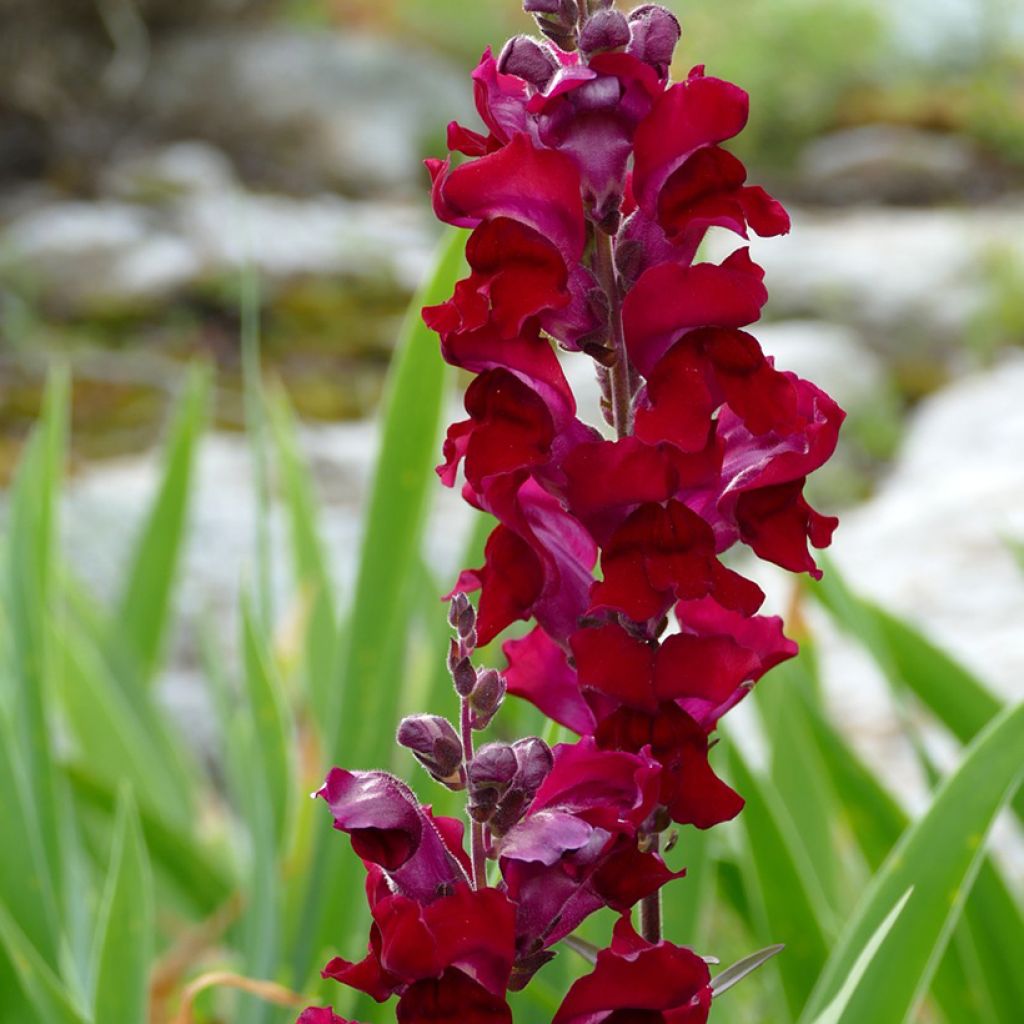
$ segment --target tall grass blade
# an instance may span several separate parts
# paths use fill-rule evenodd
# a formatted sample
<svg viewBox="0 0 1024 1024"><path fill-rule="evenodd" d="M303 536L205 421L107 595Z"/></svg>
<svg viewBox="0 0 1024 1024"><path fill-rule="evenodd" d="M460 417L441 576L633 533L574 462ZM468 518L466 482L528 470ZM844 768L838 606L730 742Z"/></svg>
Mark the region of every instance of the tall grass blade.
<svg viewBox="0 0 1024 1024"><path fill-rule="evenodd" d="M118 603L109 643L114 664L130 652L134 669L131 680L144 686L151 683L159 666L167 630L173 611L173 595L186 536L187 518L197 448L205 423L210 385L209 373L204 368L191 370L176 412L165 451L163 477L138 538Z"/></svg>
<svg viewBox="0 0 1024 1024"><path fill-rule="evenodd" d="M123 788L120 797L109 871L98 921L95 946L95 1018L96 1022L122 1021L126 1024L144 1024L148 1015L149 975L153 953L154 907L150 868L138 816L130 789Z"/></svg>
<svg viewBox="0 0 1024 1024"><path fill-rule="evenodd" d="M957 771L942 784L926 814L908 829L876 876L831 955L801 1020L811 1022L836 998L865 948L898 899L910 888L914 889L902 912L851 995L836 1024L903 1024L927 990L981 864L984 839L996 816L1020 784L1024 769L1019 753L1024 743L1024 707L1023 703L1002 713L971 745Z"/></svg>

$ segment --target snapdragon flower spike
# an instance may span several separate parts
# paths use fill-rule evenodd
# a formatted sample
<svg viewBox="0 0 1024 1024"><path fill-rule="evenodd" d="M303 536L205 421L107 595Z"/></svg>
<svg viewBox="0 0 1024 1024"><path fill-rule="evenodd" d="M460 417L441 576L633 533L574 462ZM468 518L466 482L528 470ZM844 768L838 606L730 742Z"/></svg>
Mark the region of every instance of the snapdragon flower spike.
<svg viewBox="0 0 1024 1024"><path fill-rule="evenodd" d="M524 0L543 38L515 36L495 56L488 49L471 77L480 128L449 124L447 157L427 161L433 209L441 221L468 229L467 274L447 300L422 310L447 362L474 375L465 395L466 416L447 430L438 476L496 521L480 566L463 569L451 590L449 666L459 707L459 729L436 714L407 718L398 735L437 782L466 789L469 851L459 821L434 816L402 782L385 773L333 769L320 793L365 863L372 927L363 961L331 960L324 974L380 1000L397 997L396 1018L405 1024L444 1020L507 1024L506 992L523 987L588 914L609 907L623 915L592 973L571 986L554 1024L705 1024L712 996L707 966L693 951L660 938L659 888L680 876L659 855L659 834L672 822L706 829L739 813L744 799L716 775L709 758L718 722L770 669L797 652L777 617L761 614L764 593L722 559L737 544L787 570L820 575L811 550L828 545L837 521L810 507L805 482L832 455L844 413L826 393L773 362L750 331L768 300L764 276L743 240L787 233L790 218L727 148L748 121L744 90L695 68L679 82L669 76L680 23L657 3L621 13L611 0ZM488 726L508 692L528 701L581 738L550 748L536 737L474 745L474 733ZM562 360L592 358L601 386L608 429L582 422ZM473 653L521 620L532 628L502 644L508 670L474 668ZM736 236L738 247L719 263L697 261L701 243L711 228ZM310 1008L301 1024L338 1024L333 1011ZM628 918L639 903L641 939ZM466 595L479 591L477 614Z"/></svg>

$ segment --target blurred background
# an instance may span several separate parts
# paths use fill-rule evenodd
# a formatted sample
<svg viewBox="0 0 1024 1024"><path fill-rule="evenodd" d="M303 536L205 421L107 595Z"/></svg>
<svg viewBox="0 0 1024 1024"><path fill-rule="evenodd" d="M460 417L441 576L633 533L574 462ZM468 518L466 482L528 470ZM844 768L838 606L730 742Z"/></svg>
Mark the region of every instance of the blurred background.
<svg viewBox="0 0 1024 1024"><path fill-rule="evenodd" d="M378 437L375 415L405 307L426 272L440 231L430 216L422 157L443 151L445 123L454 118L475 125L468 75L485 47L532 26L514 0L0 0L0 522L14 468L42 405L49 365L66 363L71 381L70 473L63 498L63 546L76 578L102 600L114 594L162 477L164 427L195 359L215 368L212 426L198 450L175 626L160 670L160 693L200 750L217 751L197 620L233 648L240 590L252 582L254 538L263 524L275 549L288 531L287 501L262 474L246 436L246 353L259 352L266 381L285 392L297 414L299 445L310 469L335 588L350 593ZM668 0L685 27L675 76L697 63L744 86L752 95L750 126L732 147L794 214L791 236L752 245L772 295L757 336L778 362L830 390L850 413L838 456L812 484L817 505L844 518L831 556L857 591L909 620L1004 697L1024 695L1024 6L1014 0ZM863 644L851 645L814 605L806 606L793 625L809 620L831 701L858 746L912 804L925 801L930 782ZM446 583L460 557L468 520L457 499L431 484L430 568ZM295 604L285 570L266 565L285 660ZM947 767L958 755L949 728L921 732L933 763ZM1020 845L1001 850L1018 882L1024 879ZM714 238L708 254L717 259L735 240ZM254 490L270 501L266 523L257 516Z"/></svg>
<svg viewBox="0 0 1024 1024"><path fill-rule="evenodd" d="M66 523L72 555L95 587L114 577L156 479L155 445L188 361L200 356L217 366L216 427L203 452L186 593L231 609L246 553L250 503L236 498L248 469L241 389L241 327L258 332L265 368L282 383L301 418L343 576L373 454L373 418L403 309L427 266L438 231L428 212L422 157L442 151L445 123L453 117L475 124L467 75L483 50L531 24L511 0L0 0L0 485L6 480L39 408L48 361L56 354L73 368L73 480ZM761 339L778 361L832 390L850 413L839 456L815 484L819 499L832 509L866 508L847 518L835 552L857 584L914 618L998 683L1012 687L1024 672L1023 595L1012 546L1024 533L1024 369L1017 358L1024 338L1024 8L1012 0L693 0L672 4L685 26L675 74L700 61L752 93L751 124L735 145L751 170L794 211L793 235L754 246L767 271L771 298Z"/></svg>

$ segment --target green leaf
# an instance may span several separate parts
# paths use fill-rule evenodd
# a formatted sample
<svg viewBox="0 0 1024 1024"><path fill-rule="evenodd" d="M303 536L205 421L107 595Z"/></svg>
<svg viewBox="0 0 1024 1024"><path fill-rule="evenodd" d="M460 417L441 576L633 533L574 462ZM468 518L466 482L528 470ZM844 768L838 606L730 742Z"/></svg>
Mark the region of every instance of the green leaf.
<svg viewBox="0 0 1024 1024"><path fill-rule="evenodd" d="M900 899L874 932L858 956L835 998L814 1022L814 1024L839 1024L857 989L906 905L913 891L909 889Z"/></svg>
<svg viewBox="0 0 1024 1024"><path fill-rule="evenodd" d="M953 949L948 951L936 974L934 992L950 1020L966 1013L973 1019L980 1019L980 1007L989 1003L997 1009L995 1020L1013 1019L1006 1016L1009 1007L1024 1005L1024 977L1010 966L1014 950L1024 948L1024 916L991 859L985 858L959 923ZM843 794L842 812L870 870L877 871L909 823L909 816L814 706L804 705L814 743L836 791ZM966 977L961 961L969 957L974 967L970 977ZM960 1012L956 1007L966 999L968 1005Z"/></svg>
<svg viewBox="0 0 1024 1024"><path fill-rule="evenodd" d="M92 1024L92 1019L75 1002L70 992L39 952L28 940L5 905L0 901L0 942L6 952L26 996L37 1012L37 1019L46 1024Z"/></svg>
<svg viewBox="0 0 1024 1024"><path fill-rule="evenodd" d="M26 939L51 963L56 962L59 926L52 879L47 872L39 821L32 803L31 789L12 730L6 716L0 713L0 820L9 839L0 842L0 903L6 906L25 933Z"/></svg>
<svg viewBox="0 0 1024 1024"><path fill-rule="evenodd" d="M6 696L13 714L14 734L23 760L30 802L36 819L45 878L52 884L55 907L64 904L60 849L60 807L56 791L56 780L49 724L50 660L45 626L51 610L56 542L57 497L63 465L67 419L68 385L66 372L56 371L50 378L41 419L22 457L11 495L7 553L6 610L12 647L11 690Z"/></svg>
<svg viewBox="0 0 1024 1024"><path fill-rule="evenodd" d="M204 369L193 369L178 407L165 452L163 479L138 538L119 602L110 640L113 661L120 659L126 651L132 654L137 677L144 683L151 683L159 665L165 637L172 612L173 593L184 543L196 450L205 422L209 388L209 373Z"/></svg>
<svg viewBox="0 0 1024 1024"><path fill-rule="evenodd" d="M735 785L747 802L740 819L747 837L748 883L753 883L757 893L755 904L764 909L760 941L774 940L786 945L786 955L777 961L783 987L792 1014L796 1016L807 999L827 959L829 949L830 913L823 895L815 886L815 877L797 837L794 824L771 782L752 774L734 743L729 750L729 760Z"/></svg>
<svg viewBox="0 0 1024 1024"><path fill-rule="evenodd" d="M762 966L769 960L783 951L785 947L781 944L775 944L751 954L732 964L714 976L711 982L711 987L717 998Z"/></svg>
<svg viewBox="0 0 1024 1024"><path fill-rule="evenodd" d="M437 460L442 404L448 372L439 352L436 336L422 322L420 306L441 301L449 294L463 262L463 235L453 231L447 238L433 276L409 308L391 371L383 420L382 439L369 502L352 611L348 648L344 659L339 714L328 719L332 726L327 736L327 753L333 757L343 756L350 768L369 768L378 763L383 750L390 745L402 680L381 677L391 645L405 643L405 619L398 614L401 591L418 557L430 487L437 482L433 469Z"/></svg>
<svg viewBox="0 0 1024 1024"><path fill-rule="evenodd" d="M1024 771L1019 752L1024 744L1024 707L1023 703L1002 713L971 745L957 771L944 782L925 815L908 829L877 875L833 951L801 1019L811 1022L834 1001L878 930L902 895L913 888L905 907L854 988L835 1024L903 1024L927 989L980 866L985 836L996 816L1019 785Z"/></svg>
<svg viewBox="0 0 1024 1024"><path fill-rule="evenodd" d="M149 975L153 954L154 907L150 868L137 812L130 788L124 787L120 798L110 865L99 915L95 944L95 1018L97 1022L116 1021L126 1024L146 1024L148 1013Z"/></svg>
<svg viewBox="0 0 1024 1024"><path fill-rule="evenodd" d="M801 640L801 655L777 667L754 688L754 702L759 712L770 753L770 777L794 826L791 835L804 851L804 862L813 873L815 889L821 893L831 912L838 913L842 907L843 887L840 883L841 862L835 830L838 809L834 792L828 787L826 771L813 741L801 698L803 693L809 701L816 690L816 680L810 675L812 660L808 655L809 642Z"/></svg>
<svg viewBox="0 0 1024 1024"><path fill-rule="evenodd" d="M164 738L151 728L147 694L137 701L130 700L101 654L80 632L76 625L66 618L51 625L51 644L54 657L59 659L60 670L57 674L62 703L75 740L76 760L86 765L90 774L115 790L120 780L129 780L146 809L183 830L189 830L192 819L188 781L175 771L178 762L164 753Z"/></svg>
<svg viewBox="0 0 1024 1024"><path fill-rule="evenodd" d="M838 625L861 641L874 658L890 683L899 688L906 687L926 705L961 742L968 743L1004 708L1002 702L968 669L930 642L915 628L852 592L832 563L826 559L824 580L808 589L830 613Z"/></svg>
<svg viewBox="0 0 1024 1024"><path fill-rule="evenodd" d="M235 887L235 881L224 862L200 845L198 840L177 827L167 825L161 817L150 812L142 805L139 809L141 826L153 868L170 880L195 909L197 916L208 917L231 897ZM98 810L113 818L117 809L117 796L110 784L91 775L86 765L67 765L64 769L76 806Z"/></svg>
<svg viewBox="0 0 1024 1024"><path fill-rule="evenodd" d="M289 523L293 572L302 599L308 605L303 662L306 696L318 710L331 704L331 694L336 685L336 667L339 630L332 583L328 570L329 561L318 527L319 511L310 475L297 446L294 423L283 389L269 408L276 447L281 486Z"/></svg>
<svg viewBox="0 0 1024 1024"><path fill-rule="evenodd" d="M261 787L268 796L270 833L275 837L275 845L281 846L287 839L286 827L294 788L294 771L292 757L294 738L287 707L279 679L263 634L255 622L249 604L244 601L242 615L245 690L251 725L251 771L259 773ZM250 795L237 794L248 800Z"/></svg>

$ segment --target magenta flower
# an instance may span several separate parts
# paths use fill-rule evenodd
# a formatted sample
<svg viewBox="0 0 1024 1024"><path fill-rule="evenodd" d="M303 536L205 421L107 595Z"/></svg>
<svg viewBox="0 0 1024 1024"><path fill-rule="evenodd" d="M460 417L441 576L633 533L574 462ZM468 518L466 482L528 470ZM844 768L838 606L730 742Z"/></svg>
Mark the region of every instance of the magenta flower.
<svg viewBox="0 0 1024 1024"><path fill-rule="evenodd" d="M599 953L594 971L574 983L553 1020L553 1024L668 1024L703 1024L707 1021L711 1000L710 977L706 963L690 949L664 941L653 944L643 940L624 916L615 927L611 948Z"/></svg>
<svg viewBox="0 0 1024 1024"><path fill-rule="evenodd" d="M708 757L719 721L770 669L797 652L778 618L761 614L761 589L722 560L737 543L788 570L820 575L810 550L828 545L837 522L808 505L804 483L833 453L843 413L825 393L774 363L749 331L768 300L763 271L742 245L719 263L694 262L709 228L769 237L789 231L789 217L724 146L747 122L745 92L696 68L676 84L668 76L680 29L672 13L652 3L624 15L609 1L524 0L544 39L516 35L495 57L488 50L471 76L480 129L449 124L447 158L426 161L437 218L468 230L466 275L447 300L422 310L447 362L474 375L465 395L466 417L448 428L438 476L496 521L480 566L462 569L451 591L449 665L460 710L458 727L435 713L410 716L397 735L433 781L466 794L469 844L459 821L432 815L405 784L387 773L332 770L320 794L365 864L372 925L363 961L331 960L323 974L381 1001L397 997L397 1021L511 1022L505 993L524 987L590 914L607 907L623 915L591 972L571 986L554 1024L705 1024L712 996L705 960L661 937L658 898L661 887L681 877L659 855L660 836L671 823L707 829L738 814L744 799L716 774ZM510 692L581 737L551 749L536 737L473 746ZM561 360L591 358L603 395L604 425L583 424ZM473 652L522 620L532 628L502 643L508 670L475 669ZM310 1009L301 1024L333 1024L333 1011ZM639 935L629 919L639 905ZM466 595L479 591L478 613Z"/></svg>

